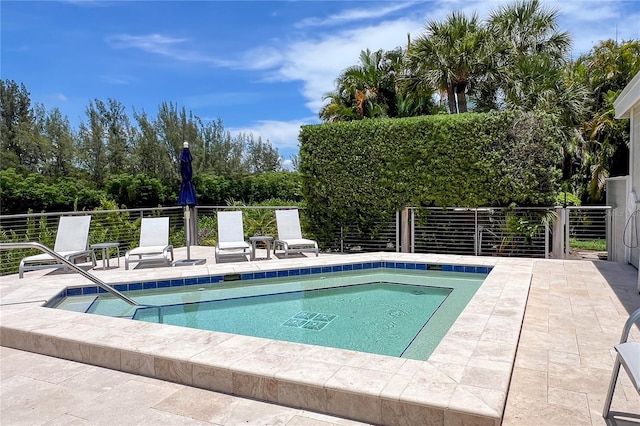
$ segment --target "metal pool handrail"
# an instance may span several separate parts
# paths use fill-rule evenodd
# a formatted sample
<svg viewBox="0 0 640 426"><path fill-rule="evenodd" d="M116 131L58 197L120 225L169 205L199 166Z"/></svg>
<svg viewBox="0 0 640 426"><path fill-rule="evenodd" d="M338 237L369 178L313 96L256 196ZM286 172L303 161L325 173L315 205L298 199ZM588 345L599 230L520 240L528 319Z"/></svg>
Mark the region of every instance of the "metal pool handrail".
<svg viewBox="0 0 640 426"><path fill-rule="evenodd" d="M139 306L141 305L93 275L87 272L43 244L35 242L18 242L16 243L0 243L0 250L6 250L24 248L35 248L44 252L58 260L78 273L96 284L103 289L131 305L135 306Z"/></svg>

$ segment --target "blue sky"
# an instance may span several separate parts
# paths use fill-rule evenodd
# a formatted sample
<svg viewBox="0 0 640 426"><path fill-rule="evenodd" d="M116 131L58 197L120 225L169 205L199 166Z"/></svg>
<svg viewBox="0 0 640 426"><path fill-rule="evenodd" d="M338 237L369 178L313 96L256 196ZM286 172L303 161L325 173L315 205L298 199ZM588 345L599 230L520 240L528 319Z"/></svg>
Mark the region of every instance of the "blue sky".
<svg viewBox="0 0 640 426"><path fill-rule="evenodd" d="M269 140L287 160L298 151L297 137L300 125L317 123L323 94L333 89L333 82L343 69L356 63L361 49L390 49L406 44L407 34L419 35L427 21L443 18L452 11L477 12L481 18L507 1L438 0L418 2L374 1L171 1L4 1L0 2L1 26L1 53L0 76L27 85L33 103L42 103L49 109L57 106L74 127L86 119L85 110L91 100L112 98L124 104L132 118L134 108L155 117L162 101L175 102L205 120L221 118L227 131L248 132ZM572 53L574 57L589 50L597 41L617 37L619 41L640 37L640 1L570 1L544 2L560 10L560 29L571 32L574 42Z"/></svg>

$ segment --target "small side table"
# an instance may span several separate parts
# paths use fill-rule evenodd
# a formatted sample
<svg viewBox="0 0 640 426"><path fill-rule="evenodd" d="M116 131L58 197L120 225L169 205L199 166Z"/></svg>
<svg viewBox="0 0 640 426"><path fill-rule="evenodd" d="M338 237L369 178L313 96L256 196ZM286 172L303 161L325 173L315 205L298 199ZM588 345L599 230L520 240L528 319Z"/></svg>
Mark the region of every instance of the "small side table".
<svg viewBox="0 0 640 426"><path fill-rule="evenodd" d="M273 241L273 237L267 236L254 236L249 238L251 242L252 246L252 251L250 256L250 260L255 260L255 254L257 242L265 242L266 244L267 255L266 259L268 260L270 259L271 243Z"/></svg>
<svg viewBox="0 0 640 426"><path fill-rule="evenodd" d="M119 268L120 266L119 260L120 256L119 245L121 244L117 242L107 242L94 244L90 246L93 251L102 250L102 265L103 263L102 269L105 270L109 268L110 255L109 248L115 248L117 252L117 264Z"/></svg>

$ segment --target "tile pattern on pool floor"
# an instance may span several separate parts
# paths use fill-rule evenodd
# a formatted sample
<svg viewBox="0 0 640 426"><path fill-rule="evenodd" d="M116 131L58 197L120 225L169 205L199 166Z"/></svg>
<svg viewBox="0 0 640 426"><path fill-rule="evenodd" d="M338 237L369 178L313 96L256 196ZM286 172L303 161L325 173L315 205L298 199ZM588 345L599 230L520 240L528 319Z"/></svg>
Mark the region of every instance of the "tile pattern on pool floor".
<svg viewBox="0 0 640 426"><path fill-rule="evenodd" d="M317 331L324 329L327 325L338 316L334 315L311 312L301 311L286 321L282 325L284 326L307 329Z"/></svg>

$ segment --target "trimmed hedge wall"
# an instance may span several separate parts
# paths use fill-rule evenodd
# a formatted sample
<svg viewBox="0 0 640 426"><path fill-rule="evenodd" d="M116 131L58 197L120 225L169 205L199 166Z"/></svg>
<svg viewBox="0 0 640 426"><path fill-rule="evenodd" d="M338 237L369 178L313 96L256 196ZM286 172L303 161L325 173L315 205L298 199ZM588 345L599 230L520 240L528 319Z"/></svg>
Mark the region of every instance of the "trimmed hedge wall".
<svg viewBox="0 0 640 426"><path fill-rule="evenodd" d="M300 168L304 196L307 202L308 213L316 238L328 244L341 226L356 225L363 234L369 233L379 221L388 221L394 212L407 206L465 207L518 205L523 206L551 205L556 192L557 166L560 160L560 133L551 115L504 111L496 113L424 116L398 119L363 120L303 126L300 135Z"/></svg>

